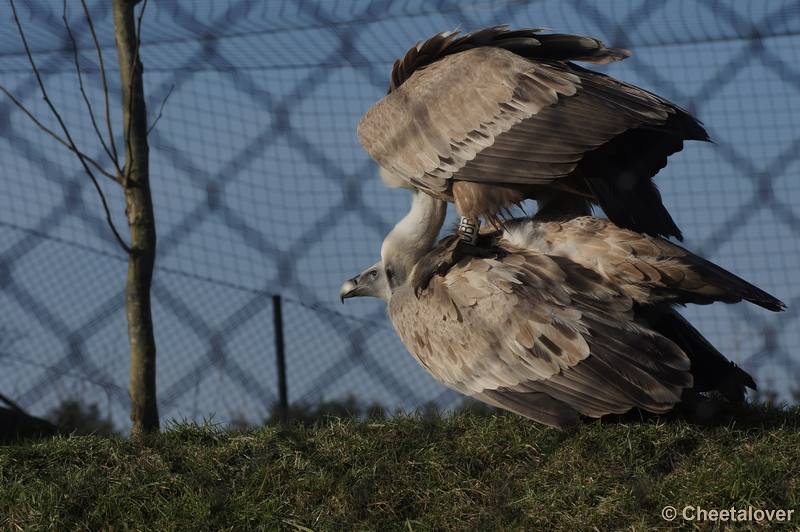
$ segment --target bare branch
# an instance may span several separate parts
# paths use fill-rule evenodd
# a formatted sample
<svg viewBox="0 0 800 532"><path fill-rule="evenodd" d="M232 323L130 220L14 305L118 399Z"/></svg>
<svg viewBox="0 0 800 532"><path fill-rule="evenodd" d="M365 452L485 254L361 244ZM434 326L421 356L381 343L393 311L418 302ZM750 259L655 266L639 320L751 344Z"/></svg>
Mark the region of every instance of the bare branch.
<svg viewBox="0 0 800 532"><path fill-rule="evenodd" d="M122 238L116 229L113 223L107 203L106 199L97 181L86 164L84 162L84 167L86 171L90 176L101 199L106 216L106 220L116 239L120 245L128 254L132 253L132 250Z"/></svg>
<svg viewBox="0 0 800 532"><path fill-rule="evenodd" d="M109 108L109 95L101 49L94 29L92 20L85 2L85 0L81 0L85 15L98 56L98 62L103 90L104 98L105 118L109 136L109 142L111 153L111 157L117 170L118 178L121 182L123 178L118 155L115 144L114 139L111 122Z"/></svg>
<svg viewBox="0 0 800 532"><path fill-rule="evenodd" d="M149 135L150 131L154 128L162 116L163 110L166 103L169 97L174 89L175 85L173 84L170 88L167 94L162 102L158 115L153 123L147 131L146 134Z"/></svg>
<svg viewBox="0 0 800 532"><path fill-rule="evenodd" d="M101 165L89 156L79 151L60 137L54 132L45 126L20 102L4 87L0 84L0 90L38 126L69 150L88 162L93 166L101 173L107 177L115 181L118 181L117 177L103 169Z"/></svg>
<svg viewBox="0 0 800 532"><path fill-rule="evenodd" d="M130 254L132 250L124 241L119 234L114 226L106 200L101 188L97 180L88 165L87 160L78 149L71 136L68 129L48 96L41 76L36 66L19 20L13 0L9 0L12 7L15 21L22 40L28 58L36 77L45 101L58 121L62 129L67 140L65 142L56 135L50 132L72 151L77 154L79 159L85 170L90 177L101 199L106 215L107 221L115 237L120 245L126 252ZM13 97L12 98L18 106L23 107ZM26 111L29 117L34 118L31 114ZM3 90L6 94L11 96L4 88ZM48 132L40 123L35 121Z"/></svg>
<svg viewBox="0 0 800 532"><path fill-rule="evenodd" d="M71 31L66 14L66 0L63 1L63 11L62 18L73 46L73 51L76 71L78 76L80 92L83 96L84 101L87 107L92 124L99 139L104 149L114 164L119 174L120 170L118 162L115 156L108 148L96 122L92 107L84 88L82 81L82 74L79 62L79 56L76 41ZM107 91L104 86L104 92L107 100ZM118 179L114 178L115 182Z"/></svg>

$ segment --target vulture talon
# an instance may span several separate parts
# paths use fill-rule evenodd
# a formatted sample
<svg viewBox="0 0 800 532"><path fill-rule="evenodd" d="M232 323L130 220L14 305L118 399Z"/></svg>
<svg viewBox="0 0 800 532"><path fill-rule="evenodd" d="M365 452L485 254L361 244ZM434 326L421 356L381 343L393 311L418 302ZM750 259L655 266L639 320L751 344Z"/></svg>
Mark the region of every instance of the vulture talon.
<svg viewBox="0 0 800 532"><path fill-rule="evenodd" d="M455 258L455 250L459 247L457 240L455 245L448 245L443 252L438 248L433 250L420 259L413 271L411 282L414 289L414 294L418 300L424 291L428 286L434 275L444 276L452 267L457 261ZM465 246L474 247L468 244Z"/></svg>
<svg viewBox="0 0 800 532"><path fill-rule="evenodd" d="M453 267L465 258L501 259L507 255L505 251L493 244L481 245L480 239L478 245L465 243L460 239L454 239L452 243L448 243L443 251L439 248L433 250L423 257L416 266L413 272L411 280L415 295L418 300L435 275L446 276Z"/></svg>

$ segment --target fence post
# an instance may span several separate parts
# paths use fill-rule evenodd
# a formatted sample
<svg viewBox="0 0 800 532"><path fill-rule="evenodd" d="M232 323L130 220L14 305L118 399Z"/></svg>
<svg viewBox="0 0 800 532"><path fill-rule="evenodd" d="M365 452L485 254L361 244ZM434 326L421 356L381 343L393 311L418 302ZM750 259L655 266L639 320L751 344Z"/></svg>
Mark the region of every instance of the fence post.
<svg viewBox="0 0 800 532"><path fill-rule="evenodd" d="M277 363L279 398L279 421L282 426L286 424L288 420L288 405L286 380L285 359L284 343L282 321L281 296L277 294L273 296L273 307L275 338L275 344Z"/></svg>

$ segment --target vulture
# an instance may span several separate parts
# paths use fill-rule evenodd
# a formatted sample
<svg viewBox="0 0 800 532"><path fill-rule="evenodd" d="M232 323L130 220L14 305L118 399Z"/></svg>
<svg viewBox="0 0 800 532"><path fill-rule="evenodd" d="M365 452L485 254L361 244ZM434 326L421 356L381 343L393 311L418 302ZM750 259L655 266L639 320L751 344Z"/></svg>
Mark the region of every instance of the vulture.
<svg viewBox="0 0 800 532"><path fill-rule="evenodd" d="M601 64L622 60L632 55L626 49L606 48L600 40L577 35L539 33L542 29L509 30L506 26L493 26L460 36L459 31L441 33L412 47L393 67L388 94L368 110L358 124L358 138L364 149L379 164L382 180L391 187L417 188L439 200L453 203L461 218L460 239L454 241L445 269L466 253L479 253L478 248L458 246L461 241L472 245L482 218L497 227L502 218L527 198L537 200L539 214L592 214L592 207L597 204L615 225L651 235L682 239L681 231L670 216L652 179L667 163L667 157L683 148L684 140L710 140L701 123L679 106L638 87L576 65L573 61Z"/></svg>
<svg viewBox="0 0 800 532"><path fill-rule="evenodd" d="M415 269L427 254L435 254L459 235L449 235L433 246L445 217L444 203L420 191L414 191L411 212L393 228L382 245L380 262L342 285L340 299L363 296L379 297L388 303L388 314L402 342L420 364L436 379L458 392L564 431L577 426L580 415L594 417L625 412L636 407L655 413L667 412L678 402L702 401L703 393L715 390L731 401L742 401L745 387L757 388L751 376L725 357L676 311L676 306L746 300L774 312L786 306L776 298L718 266L665 239L625 229L608 220L586 215L549 215L504 220L499 227L483 226L479 238L498 251L493 257L464 256L443 275L434 276L419 298L415 294L412 280Z"/></svg>

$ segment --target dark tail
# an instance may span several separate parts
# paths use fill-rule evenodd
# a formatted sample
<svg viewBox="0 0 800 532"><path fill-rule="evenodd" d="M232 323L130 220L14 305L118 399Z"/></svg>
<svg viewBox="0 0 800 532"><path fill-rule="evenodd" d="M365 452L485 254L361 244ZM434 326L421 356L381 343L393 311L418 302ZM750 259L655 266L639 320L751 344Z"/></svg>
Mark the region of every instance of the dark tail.
<svg viewBox="0 0 800 532"><path fill-rule="evenodd" d="M659 306L641 307L636 314L645 319L650 328L674 342L689 357L691 364L690 372L695 380L692 388L684 391L693 394L712 391L717 391L724 397L733 402L743 402L745 387L756 390L756 384L750 375L733 362L729 360L712 345L684 318L673 308L666 305Z"/></svg>

